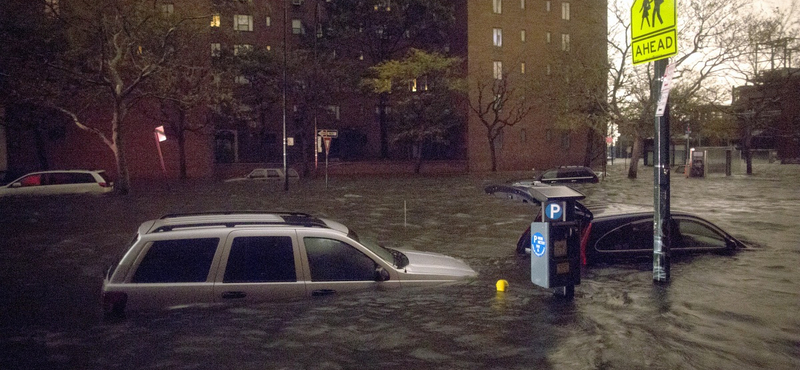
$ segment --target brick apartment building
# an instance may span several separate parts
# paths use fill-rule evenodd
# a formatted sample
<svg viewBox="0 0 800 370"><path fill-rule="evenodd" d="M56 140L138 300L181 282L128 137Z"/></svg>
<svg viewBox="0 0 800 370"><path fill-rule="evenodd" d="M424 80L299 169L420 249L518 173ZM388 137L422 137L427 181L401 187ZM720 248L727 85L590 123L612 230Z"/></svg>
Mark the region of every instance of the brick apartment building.
<svg viewBox="0 0 800 370"><path fill-rule="evenodd" d="M578 120L570 123L562 122L560 107L566 102L572 106L591 106L596 98L605 96L606 82L605 78L607 17L605 0L546 1L542 0L451 0L454 7L454 23L449 43L443 48L451 55L464 59L471 101L477 100L478 86L483 83L493 84L500 79L526 93L514 95L516 100L525 99L534 107L524 120L503 129L495 140L498 170L529 170L561 165L576 165L586 163L588 146L602 150L602 135L592 131ZM318 25L326 16L320 12L326 2L346 0L251 0L235 1L207 0L210 14L208 58L223 51L236 51L244 48L281 49L286 36L287 49L300 47L302 37L324 31ZM189 177L211 177L248 164L279 163L282 159L282 113L277 111L258 121L244 122L214 122L208 113L200 111L190 115L189 120L207 120L212 123L197 132L187 133L187 164ZM342 161L386 161L382 158L378 103L374 96L353 93L337 95L317 117L316 128L340 130L331 153ZM110 151L89 134L67 124L60 136L46 144L50 168L104 168L113 171L114 161ZM133 179L162 177L152 129L161 124L145 111L132 111L128 118L128 159ZM433 153L435 159L466 162L468 171L488 171L491 167L487 130L475 114L466 112L467 121L460 132L453 135L449 147ZM25 143L37 140L31 133L8 128L7 133L9 171L21 172L38 169L37 156ZM161 147L169 177L178 177L177 143L168 139ZM410 160L416 153L406 147L390 145L388 160ZM165 11L177 13L188 0L162 1ZM298 145L289 148L289 163L296 164L303 150ZM298 105L287 100L287 120L291 127ZM383 11L391 11L392 0L376 1ZM314 144L297 140L307 147Z"/></svg>

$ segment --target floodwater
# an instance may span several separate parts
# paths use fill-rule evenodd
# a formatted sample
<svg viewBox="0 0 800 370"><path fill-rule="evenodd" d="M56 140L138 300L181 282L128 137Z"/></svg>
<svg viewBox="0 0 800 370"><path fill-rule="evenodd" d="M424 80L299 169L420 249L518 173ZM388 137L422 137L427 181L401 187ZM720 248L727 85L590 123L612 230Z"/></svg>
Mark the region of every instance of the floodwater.
<svg viewBox="0 0 800 370"><path fill-rule="evenodd" d="M689 179L672 174L672 208L702 214L751 246L733 256L707 255L673 262L669 284L653 284L651 263L586 267L573 301L565 301L530 283L530 262L513 254L517 238L530 221L536 208L485 195L483 186L525 175L516 173L439 177L337 177L291 184L287 194L280 185L207 182L136 187L129 197L0 198L0 368L5 369L439 369L800 369L800 218L800 165L757 164L754 175ZM361 237L391 246L438 252L462 258L480 273L474 281L431 288L367 292L274 304L193 307L132 314L120 321L102 321L98 301L103 272L124 251L140 222L169 213L233 209L304 211L338 220L358 231ZM576 187L587 195L587 203L618 202L653 205L652 168L640 167L640 179L628 180L624 164L617 161L602 183ZM496 292L497 279L509 280L507 292Z"/></svg>

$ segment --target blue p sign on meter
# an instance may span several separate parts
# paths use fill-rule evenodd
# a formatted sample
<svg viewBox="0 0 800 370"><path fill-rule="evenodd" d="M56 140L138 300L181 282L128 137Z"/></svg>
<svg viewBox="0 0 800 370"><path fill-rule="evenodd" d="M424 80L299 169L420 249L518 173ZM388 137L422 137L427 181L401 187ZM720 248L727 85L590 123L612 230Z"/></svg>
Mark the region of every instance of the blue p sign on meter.
<svg viewBox="0 0 800 370"><path fill-rule="evenodd" d="M534 255L538 257L542 257L546 252L547 242L544 236L539 232L535 232L537 233L532 233L531 238L531 249Z"/></svg>
<svg viewBox="0 0 800 370"><path fill-rule="evenodd" d="M565 202L553 202L545 204L544 213L544 221L563 221L565 218Z"/></svg>

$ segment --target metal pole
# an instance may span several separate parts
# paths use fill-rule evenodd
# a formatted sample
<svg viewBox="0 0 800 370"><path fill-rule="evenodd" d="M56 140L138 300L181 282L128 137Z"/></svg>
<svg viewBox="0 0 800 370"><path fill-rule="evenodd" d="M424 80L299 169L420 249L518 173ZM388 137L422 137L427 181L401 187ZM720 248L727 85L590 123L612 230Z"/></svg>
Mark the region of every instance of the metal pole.
<svg viewBox="0 0 800 370"><path fill-rule="evenodd" d="M669 104L667 103L663 116L655 116L656 147L654 151L655 156L654 161L655 166L654 173L654 244L653 267L653 281L664 283L669 282L670 272L670 226L671 222L670 207L670 176L669 151L670 143L669 120ZM651 87L651 95L657 105L660 98L663 79L669 59L661 59L654 62L654 72L656 77Z"/></svg>
<svg viewBox="0 0 800 370"><path fill-rule="evenodd" d="M283 160L284 182L284 190L289 191L289 180L287 164L287 135L286 124L287 82L287 29L288 25L287 6L287 1L284 0L283 5L283 71L282 94L283 107L282 110L283 140Z"/></svg>

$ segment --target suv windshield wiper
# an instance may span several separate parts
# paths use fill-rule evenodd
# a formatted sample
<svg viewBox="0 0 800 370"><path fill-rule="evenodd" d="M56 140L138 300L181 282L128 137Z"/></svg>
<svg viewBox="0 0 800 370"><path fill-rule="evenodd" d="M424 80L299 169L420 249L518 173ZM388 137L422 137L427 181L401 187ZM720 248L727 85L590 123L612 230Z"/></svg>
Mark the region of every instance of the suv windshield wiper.
<svg viewBox="0 0 800 370"><path fill-rule="evenodd" d="M401 252L391 248L385 248L389 251L390 251L394 258L395 266L398 268L402 268L408 265L409 261L406 255Z"/></svg>

